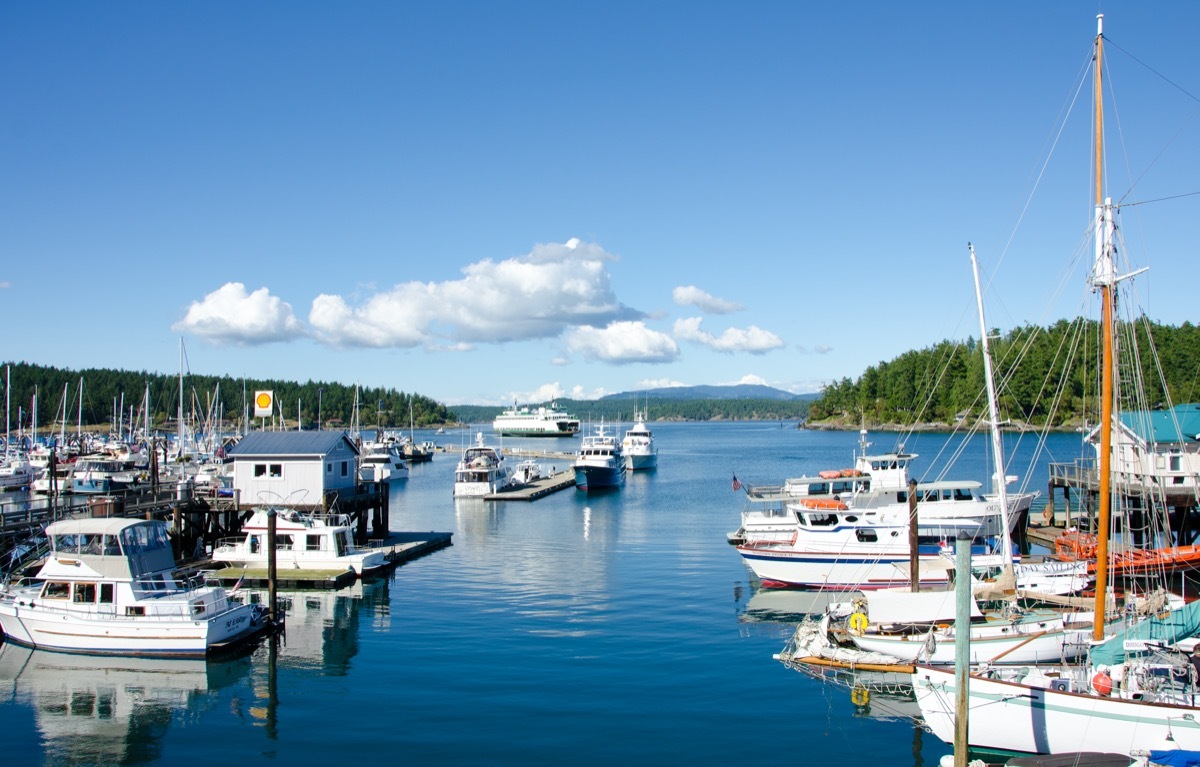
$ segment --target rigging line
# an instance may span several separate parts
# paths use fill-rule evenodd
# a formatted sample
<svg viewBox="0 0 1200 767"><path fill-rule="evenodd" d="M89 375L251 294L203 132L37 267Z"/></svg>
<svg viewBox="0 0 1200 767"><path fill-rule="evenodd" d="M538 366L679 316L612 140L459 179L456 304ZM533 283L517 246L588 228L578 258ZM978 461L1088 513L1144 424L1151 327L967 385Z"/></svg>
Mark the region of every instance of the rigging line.
<svg viewBox="0 0 1200 767"><path fill-rule="evenodd" d="M1200 103L1200 98L1193 94L1185 88L1176 83L1123 48L1119 45L1113 42L1106 35L1102 37L1108 45L1119 50L1135 62L1189 98L1194 101Z"/></svg>
<svg viewBox="0 0 1200 767"><path fill-rule="evenodd" d="M1133 202L1124 202L1117 205L1118 208L1132 207L1178 199L1193 196L1200 195L1200 191L1195 191L1174 195Z"/></svg>

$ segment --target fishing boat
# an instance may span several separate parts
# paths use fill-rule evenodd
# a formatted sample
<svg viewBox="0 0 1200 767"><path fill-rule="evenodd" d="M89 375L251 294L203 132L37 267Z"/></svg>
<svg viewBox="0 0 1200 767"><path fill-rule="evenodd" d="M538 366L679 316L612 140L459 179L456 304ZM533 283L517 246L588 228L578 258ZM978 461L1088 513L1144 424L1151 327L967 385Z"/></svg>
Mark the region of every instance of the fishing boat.
<svg viewBox="0 0 1200 767"><path fill-rule="evenodd" d="M915 694L927 727L942 740L986 750L1040 754L1065 754L1085 751L1119 753L1165 748L1194 751L1200 748L1200 703L1196 668L1176 643L1200 629L1199 602L1184 606L1164 592L1152 592L1143 600L1128 599L1115 620L1110 620L1110 530L1124 493L1114 492L1112 462L1117 410L1115 320L1118 285L1134 275L1118 273L1115 259L1116 207L1104 193L1102 80L1104 40L1103 16L1099 15L1093 53L1094 115L1094 262L1089 279L1092 289L1100 295L1100 418L1098 450L1095 598L1090 650L1086 663L1027 668L1019 672L989 667L968 674L963 670L917 664L912 677Z"/></svg>
<svg viewBox="0 0 1200 767"><path fill-rule="evenodd" d="M514 406L505 410L493 420L493 430L502 436L527 437L572 437L579 433L580 427L579 419L560 409L556 402L552 404L535 408Z"/></svg>
<svg viewBox="0 0 1200 767"><path fill-rule="evenodd" d="M629 470L649 470L657 467L658 450L654 443L652 431L646 426L647 415L645 410L635 412L634 425L625 431L622 441L622 450L625 457L626 465Z"/></svg>
<svg viewBox="0 0 1200 767"><path fill-rule="evenodd" d="M620 440L614 434L607 431L604 423L602 421L594 427L593 433L583 436L580 449L573 464L577 489L588 490L616 487L624 485L627 468Z"/></svg>
<svg viewBox="0 0 1200 767"><path fill-rule="evenodd" d="M383 551L360 547L355 542L349 518L344 515L311 515L287 508L264 507L255 509L243 527L243 534L237 538L222 542L213 549L212 560L234 567L264 568L268 566L268 542L270 517L275 516L275 554L277 567L288 569L353 571L359 576L369 575L387 566L388 562Z"/></svg>
<svg viewBox="0 0 1200 767"><path fill-rule="evenodd" d="M176 567L166 524L160 521L117 518L85 518L54 522L44 529L50 544L50 553L34 577L4 585L0 591L0 625L7 641L36 648L73 653L159 657L201 657L263 632L266 620L262 606L238 603L221 585L177 581L174 572Z"/></svg>
<svg viewBox="0 0 1200 767"><path fill-rule="evenodd" d="M512 474L501 450L485 443L483 433L478 432L474 443L464 449L460 460L456 467L453 491L454 497L481 497L493 494L513 484Z"/></svg>

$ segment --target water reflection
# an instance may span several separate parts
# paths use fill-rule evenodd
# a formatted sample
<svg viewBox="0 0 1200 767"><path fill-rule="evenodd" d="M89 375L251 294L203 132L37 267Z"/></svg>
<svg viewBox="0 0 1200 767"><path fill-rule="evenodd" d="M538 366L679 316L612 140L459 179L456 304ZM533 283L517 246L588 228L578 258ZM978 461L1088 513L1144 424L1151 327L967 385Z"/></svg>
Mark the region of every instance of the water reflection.
<svg viewBox="0 0 1200 767"><path fill-rule="evenodd" d="M331 676L345 675L350 666L350 662L359 652L360 629L366 621L376 630L387 630L390 626L389 579L377 579L357 582L338 590L304 590L278 591L278 598L286 616L284 630L279 640L280 648L278 663L281 668L304 667ZM266 589L245 589L249 601L261 603L268 601Z"/></svg>
<svg viewBox="0 0 1200 767"><path fill-rule="evenodd" d="M234 684L249 673L251 662L248 657L223 661L127 658L74 655L35 650L7 643L0 645L0 702L21 704L32 709L46 752L46 764L136 764L154 761L161 757L163 739L179 712L196 712L216 702L218 690Z"/></svg>

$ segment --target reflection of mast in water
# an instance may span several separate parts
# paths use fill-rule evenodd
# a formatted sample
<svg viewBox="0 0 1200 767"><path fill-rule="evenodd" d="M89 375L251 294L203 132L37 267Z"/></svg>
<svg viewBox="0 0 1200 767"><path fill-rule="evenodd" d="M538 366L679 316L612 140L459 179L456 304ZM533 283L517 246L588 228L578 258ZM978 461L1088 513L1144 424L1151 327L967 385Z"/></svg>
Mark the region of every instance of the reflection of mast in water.
<svg viewBox="0 0 1200 767"><path fill-rule="evenodd" d="M0 701L30 706L34 713L48 763L128 764L155 761L161 757L162 740L173 721L192 721L190 716L176 717L177 712L194 713L217 701L217 691L246 676L251 664L248 657L221 661L71 655L31 649L7 643L0 647L0 680L4 680Z"/></svg>

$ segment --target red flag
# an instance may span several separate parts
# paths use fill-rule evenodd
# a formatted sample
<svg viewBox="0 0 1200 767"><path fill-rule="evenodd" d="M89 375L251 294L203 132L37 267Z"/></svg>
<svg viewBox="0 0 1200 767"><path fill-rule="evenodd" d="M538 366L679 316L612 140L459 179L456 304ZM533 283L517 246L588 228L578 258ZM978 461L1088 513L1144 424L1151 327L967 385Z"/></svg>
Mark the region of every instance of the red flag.
<svg viewBox="0 0 1200 767"><path fill-rule="evenodd" d="M732 478L732 490L735 491L742 489L742 484L737 478L735 473Z"/></svg>

